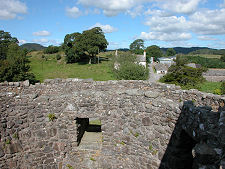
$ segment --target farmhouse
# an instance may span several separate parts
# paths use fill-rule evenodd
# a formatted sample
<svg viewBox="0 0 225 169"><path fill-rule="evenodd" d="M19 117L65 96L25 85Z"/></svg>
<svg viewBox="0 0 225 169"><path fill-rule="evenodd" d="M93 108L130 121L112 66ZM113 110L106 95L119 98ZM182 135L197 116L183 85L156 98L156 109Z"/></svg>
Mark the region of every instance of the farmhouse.
<svg viewBox="0 0 225 169"><path fill-rule="evenodd" d="M170 66L174 63L175 63L174 60L175 58L176 60L176 56L172 56L170 57L163 57L159 58L159 62L162 64L166 64Z"/></svg>
<svg viewBox="0 0 225 169"><path fill-rule="evenodd" d="M146 69L146 51L144 51L143 55L137 55L137 63L144 66Z"/></svg>

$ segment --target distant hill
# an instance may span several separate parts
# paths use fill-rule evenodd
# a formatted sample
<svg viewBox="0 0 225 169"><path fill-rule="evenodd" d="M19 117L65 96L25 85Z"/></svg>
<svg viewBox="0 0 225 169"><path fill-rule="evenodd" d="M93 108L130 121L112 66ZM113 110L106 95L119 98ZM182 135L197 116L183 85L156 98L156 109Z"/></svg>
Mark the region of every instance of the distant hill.
<svg viewBox="0 0 225 169"><path fill-rule="evenodd" d="M177 53L187 54L198 50L209 49L210 51L210 48L204 47L193 47L189 48L181 47L175 47L173 48L176 52ZM166 52L168 48L162 48L160 49L164 52Z"/></svg>
<svg viewBox="0 0 225 169"><path fill-rule="evenodd" d="M24 49L26 49L30 51L34 51L43 50L47 47L45 47L39 44L35 43L26 43L20 46L20 47Z"/></svg>

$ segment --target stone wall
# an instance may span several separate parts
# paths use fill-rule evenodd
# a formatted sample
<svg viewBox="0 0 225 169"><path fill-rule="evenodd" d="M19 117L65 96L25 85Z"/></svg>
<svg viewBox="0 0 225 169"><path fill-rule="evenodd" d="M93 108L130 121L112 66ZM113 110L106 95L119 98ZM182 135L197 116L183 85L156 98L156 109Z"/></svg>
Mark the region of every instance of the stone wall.
<svg viewBox="0 0 225 169"><path fill-rule="evenodd" d="M185 162L193 164L193 168L202 167L214 168L225 165L224 153L225 131L225 113L222 107L224 107L225 98L217 95L202 93L198 91L194 90L185 91L176 86L156 83L150 83L146 81L118 81L96 82L88 80L68 79L56 79L52 80L47 80L41 84L31 85L27 82L5 83L0 84L0 163L0 168L4 169L8 168L35 169L67 168L71 167L76 168L116 168L176 168ZM78 146L78 137L79 127L76 118L99 118L101 121L101 127L102 133L101 146L97 148L85 149ZM57 118L49 119L49 114L53 115ZM188 165L183 165L183 168L188 167ZM191 102L184 102L191 99ZM190 140L186 142L183 140Z"/></svg>
<svg viewBox="0 0 225 169"><path fill-rule="evenodd" d="M224 81L225 77L225 69L208 69L208 71L204 73L203 72L203 77L208 81L215 82L219 82Z"/></svg>

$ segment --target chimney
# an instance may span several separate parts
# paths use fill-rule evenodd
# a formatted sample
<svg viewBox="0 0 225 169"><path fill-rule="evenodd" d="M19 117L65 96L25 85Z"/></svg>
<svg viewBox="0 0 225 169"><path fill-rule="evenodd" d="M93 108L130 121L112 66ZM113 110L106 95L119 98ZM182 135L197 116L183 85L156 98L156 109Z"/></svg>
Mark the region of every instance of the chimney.
<svg viewBox="0 0 225 169"><path fill-rule="evenodd" d="M146 51L144 49L144 56L146 59Z"/></svg>

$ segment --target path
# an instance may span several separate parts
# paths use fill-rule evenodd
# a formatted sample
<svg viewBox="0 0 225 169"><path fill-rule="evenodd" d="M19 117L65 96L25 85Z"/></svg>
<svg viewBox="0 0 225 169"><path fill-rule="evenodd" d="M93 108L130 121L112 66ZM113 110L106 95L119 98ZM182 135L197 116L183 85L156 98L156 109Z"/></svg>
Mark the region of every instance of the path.
<svg viewBox="0 0 225 169"><path fill-rule="evenodd" d="M162 78L163 74L160 74L154 73L153 66L153 64L148 64L149 70L149 81L152 82L157 82L160 78L161 76Z"/></svg>

